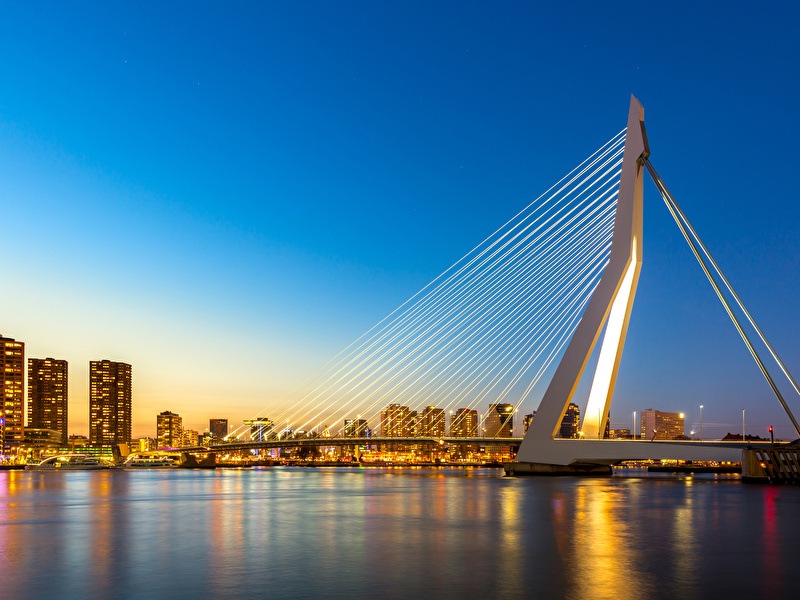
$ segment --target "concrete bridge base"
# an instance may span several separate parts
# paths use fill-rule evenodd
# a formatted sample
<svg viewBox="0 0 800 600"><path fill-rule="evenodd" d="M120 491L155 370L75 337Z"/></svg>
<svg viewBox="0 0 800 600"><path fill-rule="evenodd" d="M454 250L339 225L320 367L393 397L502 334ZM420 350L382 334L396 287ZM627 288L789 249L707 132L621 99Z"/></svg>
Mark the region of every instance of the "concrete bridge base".
<svg viewBox="0 0 800 600"><path fill-rule="evenodd" d="M539 463L519 462L514 461L503 465L506 476L560 476L569 475L592 476L611 476L613 472L611 465L603 465L584 463L575 463L568 465L559 465Z"/></svg>

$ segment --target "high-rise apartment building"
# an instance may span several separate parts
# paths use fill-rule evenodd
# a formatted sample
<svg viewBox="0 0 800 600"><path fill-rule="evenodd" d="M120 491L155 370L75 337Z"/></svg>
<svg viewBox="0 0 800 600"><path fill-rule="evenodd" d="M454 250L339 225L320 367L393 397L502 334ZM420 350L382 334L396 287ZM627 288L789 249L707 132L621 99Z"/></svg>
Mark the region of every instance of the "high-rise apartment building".
<svg viewBox="0 0 800 600"><path fill-rule="evenodd" d="M157 444L159 448L175 448L182 445L182 435L183 431L182 422L182 418L177 414L170 411L163 411L157 415L157 423L156 432Z"/></svg>
<svg viewBox="0 0 800 600"><path fill-rule="evenodd" d="M24 343L0 335L0 450L6 451L18 448L24 438L24 368L25 364L24 351Z"/></svg>
<svg viewBox="0 0 800 600"><path fill-rule="evenodd" d="M641 439L674 440L683 438L685 434L684 423L684 413L676 413L664 412L652 409L648 409L641 412L641 425L640 427Z"/></svg>
<svg viewBox="0 0 800 600"><path fill-rule="evenodd" d="M61 438L61 444L66 445L68 441L67 427L68 423L68 365L66 360L59 360L51 358L28 358L28 427L54 430L59 431Z"/></svg>
<svg viewBox="0 0 800 600"><path fill-rule="evenodd" d="M89 435L90 443L94 446L110 446L121 443L130 443L132 422L132 370L130 364L106 360L90 361Z"/></svg>
<svg viewBox="0 0 800 600"><path fill-rule="evenodd" d="M413 437L416 433L417 411L412 411L409 407L396 404L389 404L381 414L381 422L380 424L382 437Z"/></svg>
<svg viewBox="0 0 800 600"><path fill-rule="evenodd" d="M417 420L417 436L445 437L446 422L446 418L444 409L433 407L435 406L427 406L420 413Z"/></svg>
<svg viewBox="0 0 800 600"><path fill-rule="evenodd" d="M580 407L574 403L569 403L569 404L563 416L559 432L561 438L570 438L574 439L579 438L580 414Z"/></svg>
<svg viewBox="0 0 800 600"><path fill-rule="evenodd" d="M187 429L183 429L181 436L181 445L184 447L195 447L199 445L199 439L200 435L197 430Z"/></svg>
<svg viewBox="0 0 800 600"><path fill-rule="evenodd" d="M209 422L209 432L214 440L221 441L228 435L228 419L215 418L215 419L211 418Z"/></svg>
<svg viewBox="0 0 800 600"><path fill-rule="evenodd" d="M514 408L512 404L498 403L496 404L490 404L484 423L485 437L493 438L500 437L513 437L513 424Z"/></svg>
<svg viewBox="0 0 800 600"><path fill-rule="evenodd" d="M458 408L451 418L450 433L451 437L478 437L478 414L477 410L468 408Z"/></svg>

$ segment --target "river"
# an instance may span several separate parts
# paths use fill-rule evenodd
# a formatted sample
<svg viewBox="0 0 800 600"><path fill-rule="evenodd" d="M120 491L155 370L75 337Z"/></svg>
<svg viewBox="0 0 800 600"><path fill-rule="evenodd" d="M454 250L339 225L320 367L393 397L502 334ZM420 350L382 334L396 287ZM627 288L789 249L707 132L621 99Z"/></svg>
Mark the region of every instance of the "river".
<svg viewBox="0 0 800 600"><path fill-rule="evenodd" d="M798 597L800 585L800 486L743 485L736 476L616 476L609 478L504 478L500 469L427 469L285 468L250 469L41 472L0 471L0 599L73 598L77 599L344 598L649 598Z"/></svg>

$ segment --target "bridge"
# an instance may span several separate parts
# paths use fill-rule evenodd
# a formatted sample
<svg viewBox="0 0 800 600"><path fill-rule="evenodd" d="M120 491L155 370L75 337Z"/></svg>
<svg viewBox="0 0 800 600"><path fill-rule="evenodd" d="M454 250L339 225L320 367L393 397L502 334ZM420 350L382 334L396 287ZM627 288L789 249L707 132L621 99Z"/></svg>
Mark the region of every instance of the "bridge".
<svg viewBox="0 0 800 600"><path fill-rule="evenodd" d="M651 163L642 105L632 96L626 127L442 274L242 428L214 450L312 446L406 444L472 444L519 447L513 472L550 473L601 471L620 461L637 459L740 460L742 448L753 443L647 439L637 431L630 440L605 439L605 431L642 264L644 172L651 176L665 205L762 375L800 437L800 428L758 345L798 395L800 388L718 266ZM577 436L564 435L564 421L570 404L584 406ZM592 356L597 360L586 402L575 397ZM513 437L520 428L520 406L539 406L526 420L529 427L523 438ZM379 436L366 435L367 430L380 429Z"/></svg>

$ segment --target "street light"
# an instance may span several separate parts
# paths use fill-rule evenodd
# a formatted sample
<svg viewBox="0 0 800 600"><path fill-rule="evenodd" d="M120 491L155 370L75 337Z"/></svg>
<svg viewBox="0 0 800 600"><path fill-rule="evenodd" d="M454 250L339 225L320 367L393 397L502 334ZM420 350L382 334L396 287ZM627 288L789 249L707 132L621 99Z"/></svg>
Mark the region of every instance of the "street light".
<svg viewBox="0 0 800 600"><path fill-rule="evenodd" d="M700 412L699 415L699 438L702 442L703 436L703 405L700 405L699 408Z"/></svg>

